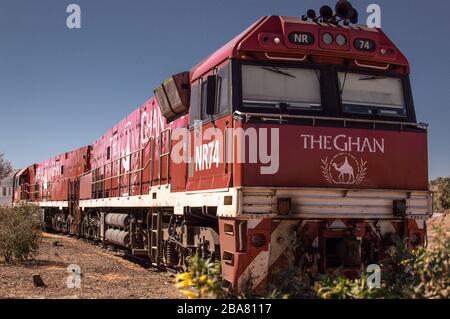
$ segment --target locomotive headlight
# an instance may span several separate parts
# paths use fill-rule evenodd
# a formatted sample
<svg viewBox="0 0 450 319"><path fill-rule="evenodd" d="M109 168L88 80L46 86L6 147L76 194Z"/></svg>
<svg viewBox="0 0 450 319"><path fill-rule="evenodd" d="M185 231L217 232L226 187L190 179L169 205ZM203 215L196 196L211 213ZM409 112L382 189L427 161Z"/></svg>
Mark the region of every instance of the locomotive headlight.
<svg viewBox="0 0 450 319"><path fill-rule="evenodd" d="M338 34L336 37L336 42L339 46L343 46L347 44L347 38L342 34Z"/></svg>
<svg viewBox="0 0 450 319"><path fill-rule="evenodd" d="M324 33L322 36L322 41L327 45L331 45L333 42L333 36L329 33Z"/></svg>

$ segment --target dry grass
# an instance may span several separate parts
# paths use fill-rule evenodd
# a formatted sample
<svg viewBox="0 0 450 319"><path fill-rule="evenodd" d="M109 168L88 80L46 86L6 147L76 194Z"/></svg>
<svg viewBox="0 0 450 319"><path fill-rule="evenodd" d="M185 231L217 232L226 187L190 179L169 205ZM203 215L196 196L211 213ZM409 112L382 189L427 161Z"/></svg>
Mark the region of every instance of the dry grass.
<svg viewBox="0 0 450 319"><path fill-rule="evenodd" d="M450 211L446 211L445 213L436 215L427 222L428 237L429 245L432 247L436 239L437 233L437 228L441 228L446 232L449 237L450 235Z"/></svg>
<svg viewBox="0 0 450 319"><path fill-rule="evenodd" d="M173 274L160 272L153 269L147 269L123 258L121 253L109 251L102 248L74 238L52 234L44 234L39 253L33 261L28 261L22 264L17 263L7 264L0 258L0 298L146 298L150 299L163 298L181 298L174 286ZM67 289L67 282L68 274L67 267L72 264L76 264L81 267L81 289ZM31 277L35 274L39 274L47 286L46 288L36 288ZM55 239L59 241L59 246L52 245Z"/></svg>

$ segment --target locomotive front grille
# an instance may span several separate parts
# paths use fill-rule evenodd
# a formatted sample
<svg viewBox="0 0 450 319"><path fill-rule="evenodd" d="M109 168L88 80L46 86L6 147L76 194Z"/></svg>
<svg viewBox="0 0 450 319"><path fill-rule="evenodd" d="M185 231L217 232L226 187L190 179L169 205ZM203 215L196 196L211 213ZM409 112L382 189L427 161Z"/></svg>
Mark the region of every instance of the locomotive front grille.
<svg viewBox="0 0 450 319"><path fill-rule="evenodd" d="M277 215L278 217L317 218L368 218L381 219L398 218L394 213L395 208L394 203L400 201L406 203L405 212L406 218L423 219L428 218L431 212L429 192L423 191L417 191L413 192L405 191L373 190L348 190L326 189L260 189L252 188L242 190L242 202L241 213L246 214L266 214ZM283 202L286 198L290 198L290 214L279 213L280 201Z"/></svg>

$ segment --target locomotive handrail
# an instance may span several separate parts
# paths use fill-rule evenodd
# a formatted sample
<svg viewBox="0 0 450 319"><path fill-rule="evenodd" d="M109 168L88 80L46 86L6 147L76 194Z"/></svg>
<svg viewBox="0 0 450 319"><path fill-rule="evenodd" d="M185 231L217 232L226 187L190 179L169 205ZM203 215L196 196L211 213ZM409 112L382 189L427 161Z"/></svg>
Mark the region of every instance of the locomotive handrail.
<svg viewBox="0 0 450 319"><path fill-rule="evenodd" d="M107 165L111 165L111 176L91 182L92 186L104 183L109 180L110 182L110 190L113 190L112 183L113 178L119 178L119 184L116 189L121 189L120 178L128 175L129 177L133 174L140 173L140 196L142 193L142 173L154 160L154 150L153 145L154 138L150 137L143 147L126 155L120 157L106 164L100 166L81 175L80 177L87 175L98 169L103 169L105 172L105 168ZM124 173L120 173L121 169L121 161L125 158L136 154L140 152L140 162L141 164L139 169L132 170ZM144 166L142 166L143 156L144 151L149 145L152 147L151 152L151 156L146 162ZM119 173L116 175L112 175L112 166L115 161L119 162ZM154 175L152 166L152 170L149 182L152 184ZM128 180L128 193L130 193L131 184ZM104 186L103 191L106 190Z"/></svg>
<svg viewBox="0 0 450 319"><path fill-rule="evenodd" d="M106 166L111 164L116 161L119 161L127 157L132 155L145 149L148 143L149 142L147 142L144 147L137 150L127 155L122 156L106 164L104 164L94 169L92 169L86 172L79 176L81 177L85 176L91 173L93 173L94 170L105 167ZM139 169L129 172L128 172L121 174L120 173L116 175L106 178L92 182L92 184L101 182L112 178L121 177L130 173L135 173L140 171L140 169ZM145 169L150 161L152 160L150 159L151 160L147 161L146 166L143 168Z"/></svg>
<svg viewBox="0 0 450 319"><path fill-rule="evenodd" d="M20 192L21 194L25 193L29 195L40 194L44 193L42 192L44 191L40 190L31 191L29 189L42 185L44 183L33 183L35 184L23 183L25 184L21 184L21 188L25 188L23 187L30 188L28 189L22 189ZM79 177L72 178L74 177L65 177L55 180L50 180L46 182L48 186L48 188L51 188L53 184L61 182L67 181L70 183L71 180L74 180ZM47 201L49 197L48 193L50 192L47 189L47 195L36 196L35 200L45 200Z"/></svg>
<svg viewBox="0 0 450 319"><path fill-rule="evenodd" d="M307 55L304 55L304 56L300 58L280 57L279 56L277 57L269 55L269 53L265 52L265 56L267 59L274 60L294 61L298 62L302 62L306 60L307 59Z"/></svg>
<svg viewBox="0 0 450 319"><path fill-rule="evenodd" d="M148 160L145 166L141 168L124 173L119 174L105 178L98 180L92 182L92 184L97 184L114 178L123 177L123 176L132 174L141 172L142 171L146 169L151 160ZM101 167L108 165L109 164L105 164Z"/></svg>
<svg viewBox="0 0 450 319"><path fill-rule="evenodd" d="M402 129L404 125L405 126L415 127L427 129L429 125L425 123L403 122L391 121L371 120L361 119L343 118L331 117L315 116L303 115L281 114L258 113L235 111L234 114L245 117L247 119L252 117L256 117L276 119L283 121L285 119L307 119L312 120L314 125L316 120L323 120L340 122L344 122L344 127L346 127L346 122L365 123L373 124L374 129L377 124L381 124L400 125Z"/></svg>
<svg viewBox="0 0 450 319"><path fill-rule="evenodd" d="M389 69L390 65L391 64L386 64L386 66L379 66L373 65L362 63L355 59L355 64L359 67L370 68L379 70L383 70L384 71Z"/></svg>
<svg viewBox="0 0 450 319"><path fill-rule="evenodd" d="M167 128L160 133L159 140L159 150L158 173L158 180L161 184L161 181L166 179L168 183L170 179L170 156L172 148L171 139L171 128ZM103 183L104 184L107 180L111 181L110 190L112 190L112 182L113 178L119 178L119 184L117 189L120 189L120 178L127 175L130 177L132 173L133 174L140 173L140 194L142 194L142 172L147 168L150 163L154 161L154 147L151 151L151 156L144 166L138 169L123 173L120 173L120 168L118 174L113 176L111 168L111 176L91 182L91 186L96 185ZM97 167L96 169L103 169L105 172L105 166L110 165L115 161L119 161L119 166L123 158L130 157L141 151L140 161L142 166L143 152L147 147L154 139L152 136L143 147L127 155L122 156L115 160ZM162 143L163 139L163 135L167 132L168 134L168 150L162 154L163 147ZM165 156L167 157L166 169L167 171L167 178L164 178L162 174L162 161ZM150 180L151 185L153 185L154 176L153 165L151 173ZM128 194L130 193L130 189L131 185L130 180L128 180ZM92 172L95 170L92 170L80 176L84 176ZM153 142L150 146L154 146ZM105 187L103 187L104 192Z"/></svg>
<svg viewBox="0 0 450 319"><path fill-rule="evenodd" d="M154 140L153 136L152 138L151 136L148 141L144 144L144 146L137 150L130 153L131 154L124 155L114 160L111 160L109 163L105 164L102 165L95 169L102 167L103 167L112 163L115 161L117 161L122 160L122 159L135 154L143 150L148 146L150 142ZM90 170L80 175L79 177L82 177L89 174L93 172L93 169ZM115 177L119 176L117 175L113 176Z"/></svg>
<svg viewBox="0 0 450 319"><path fill-rule="evenodd" d="M158 172L158 177L161 187L161 181L164 179L162 175L162 161L164 156L167 156L166 171L167 169L167 183L169 183L170 179L170 167L169 169L170 163L170 156L172 147L171 140L171 128L167 128L160 133L159 138L159 151ZM168 150L166 150L163 154L163 137L165 132L167 132L168 138Z"/></svg>

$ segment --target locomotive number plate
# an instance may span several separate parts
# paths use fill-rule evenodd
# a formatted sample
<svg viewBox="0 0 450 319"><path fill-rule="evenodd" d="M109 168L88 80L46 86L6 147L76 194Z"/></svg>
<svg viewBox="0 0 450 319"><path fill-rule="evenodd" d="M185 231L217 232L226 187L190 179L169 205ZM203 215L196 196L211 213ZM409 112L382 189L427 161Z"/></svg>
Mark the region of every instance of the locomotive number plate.
<svg viewBox="0 0 450 319"><path fill-rule="evenodd" d="M312 34L308 32L291 32L288 37L289 41L294 44L301 45L311 45L313 44L315 39L314 38L313 34Z"/></svg>

